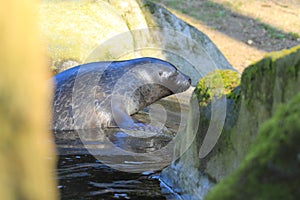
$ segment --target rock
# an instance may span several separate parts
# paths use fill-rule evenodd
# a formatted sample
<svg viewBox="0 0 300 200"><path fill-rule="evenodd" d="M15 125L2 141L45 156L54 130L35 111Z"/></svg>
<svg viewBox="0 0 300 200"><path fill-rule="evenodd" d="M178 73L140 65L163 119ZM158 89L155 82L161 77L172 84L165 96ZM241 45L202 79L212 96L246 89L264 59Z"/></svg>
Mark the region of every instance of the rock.
<svg viewBox="0 0 300 200"><path fill-rule="evenodd" d="M299 187L300 183L300 161L299 157L300 153L300 133L299 135L300 127L300 92L286 104L277 109L273 117L262 125L259 131L257 139L253 143L246 157L235 172L227 178L223 180L210 191L205 199L209 200L220 199L228 200L237 199L243 199L247 196L247 199L263 199L267 200L280 199L300 199L300 193Z"/></svg>
<svg viewBox="0 0 300 200"><path fill-rule="evenodd" d="M223 111L227 103L228 110L227 114L235 111L240 107L235 103L239 98L239 91L233 89L238 88L240 81L240 75L236 72L229 70L216 70L200 80L194 93L190 103L192 113L188 120L186 132L184 134L193 141L180 140L175 152L181 152L178 154L183 154L179 159L175 161L167 168L163 170L161 177L163 181L177 192L181 194L184 199L203 199L205 195L215 183L215 178L201 171L205 165L202 159L199 158L199 152L209 126L212 118L218 121L220 116L218 113L212 114L211 112L212 108L219 112L219 110ZM234 114L230 119L227 115L226 127L233 123L237 119ZM228 139L222 134L217 144L217 146L220 140L225 142L221 144L227 144ZM229 100L224 103L224 98L226 95ZM211 103L214 98L216 100L213 106ZM214 139L216 143L219 135ZM187 148L187 144L191 144L191 146Z"/></svg>
<svg viewBox="0 0 300 200"><path fill-rule="evenodd" d="M129 31L121 16L105 1L87 1L84 0L80 1L41 1L39 9L39 18L41 31L47 45L47 52L50 59L50 66L57 69L59 71L64 62L72 61L78 63L83 63L91 52L95 48L108 39L117 35L120 33ZM99 55L99 59L108 52L103 48L103 55ZM106 59L112 59L107 53L105 60ZM118 47L121 48L122 43L118 43Z"/></svg>
<svg viewBox="0 0 300 200"><path fill-rule="evenodd" d="M40 8L40 22L43 35L48 44L48 54L51 60L51 66L59 72L63 64L69 61L76 63L83 63L96 61L113 60L121 60L142 57L156 57L170 62L177 66L182 72L191 76L194 86L199 78L216 69L229 69L234 70L221 53L208 37L204 34L181 20L164 8L149 1L128 0L124 1L110 0L112 1L42 1Z"/></svg>
<svg viewBox="0 0 300 200"><path fill-rule="evenodd" d="M246 69L242 75L241 84L226 95L225 102L220 95L224 87L222 85L220 90L208 88L200 81L195 92L199 100L200 105L199 110L193 109L193 112L200 112L200 121L197 129L190 128L189 130L196 130L196 136L192 143L191 147L177 160L172 163L162 174L162 179L177 190L184 194L190 194L189 198L193 199L202 198L209 189L199 190L204 178L208 183L209 187L223 179L236 170L240 165L249 151L250 147L257 138L259 129L264 122L272 117L279 105L288 101L296 94L300 91L300 80L299 76L300 64L300 45L289 50L285 50L267 55L264 59L252 65ZM176 145L178 150L186 146L186 140ZM187 124L195 124L193 118L189 118ZM191 178L188 174L198 174ZM211 98L212 94L217 94L215 98ZM213 104L215 104L215 110L213 110ZM212 133L208 131L214 128ZM193 134L187 131L186 134Z"/></svg>
<svg viewBox="0 0 300 200"><path fill-rule="evenodd" d="M247 40L247 44L250 45L252 45L253 44L253 40Z"/></svg>

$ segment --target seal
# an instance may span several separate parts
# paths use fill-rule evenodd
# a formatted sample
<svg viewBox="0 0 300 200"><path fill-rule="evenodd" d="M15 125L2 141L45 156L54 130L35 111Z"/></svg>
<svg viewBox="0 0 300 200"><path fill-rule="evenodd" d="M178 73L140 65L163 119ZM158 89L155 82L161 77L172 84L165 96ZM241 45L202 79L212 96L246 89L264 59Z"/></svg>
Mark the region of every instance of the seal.
<svg viewBox="0 0 300 200"><path fill-rule="evenodd" d="M130 128L141 125L130 116L149 105L162 98L173 94L182 92L186 90L190 87L191 81L189 77L177 70L175 66L168 62L154 58L146 57L136 59L120 61L106 62L97 62L80 65L62 72L53 77L53 81L55 85L55 89L53 103L53 111L52 130L61 130L92 129L102 127L111 127Z"/></svg>

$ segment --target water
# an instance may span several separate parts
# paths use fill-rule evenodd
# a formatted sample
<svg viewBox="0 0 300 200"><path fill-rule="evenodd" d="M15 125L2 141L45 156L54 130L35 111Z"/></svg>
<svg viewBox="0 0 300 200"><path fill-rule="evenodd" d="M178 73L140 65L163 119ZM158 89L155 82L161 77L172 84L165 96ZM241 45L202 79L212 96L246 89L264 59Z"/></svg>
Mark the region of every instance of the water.
<svg viewBox="0 0 300 200"><path fill-rule="evenodd" d="M171 162L171 157L164 157L156 154L157 150L163 147L169 143L173 137L162 135L146 138L137 138L122 134L119 131L113 130L106 136L101 137L98 130L85 130L83 133L79 131L65 131L55 132L57 148L59 153L59 159L57 168L57 172L59 183L58 187L61 193L61 199L167 199L172 193L167 190L161 190L159 179L159 173L155 172L160 170ZM88 138L81 139L80 134L88 135ZM163 154L168 155L165 151Z"/></svg>
<svg viewBox="0 0 300 200"><path fill-rule="evenodd" d="M67 156L60 156L58 164L58 168L57 172L59 181L58 187L61 193L61 199L67 199L65 200L76 199L129 199L167 199L167 196L172 195L171 193L163 193L160 187L160 183L158 179L158 174L153 174L129 173L119 171L111 168L101 163L91 155L71 155Z"/></svg>
<svg viewBox="0 0 300 200"><path fill-rule="evenodd" d="M165 158L151 154L152 152L156 153L158 148L168 144L171 138L163 135L149 138L145 138L139 143L131 138L113 136L111 140L115 145L114 147L104 144L107 141L97 140L99 147L82 142L77 131L72 131L62 132L55 132L57 147L59 154L59 159L57 169L57 174L59 182L58 187L61 193L61 199L153 199L175 199L173 192L162 186L159 180L159 170L168 165L171 161L171 157ZM115 146L123 147L126 151L130 147L130 152L135 151L135 156L124 154L123 151L115 152ZM98 131L88 131L92 135Z"/></svg>
<svg viewBox="0 0 300 200"><path fill-rule="evenodd" d="M54 132L59 158L57 167L58 185L62 199L70 200L71 199L125 199L181 199L175 194L159 180L159 172L171 163L173 150L172 142L179 128L185 125L182 121L188 111L183 112L179 111L178 103L173 106L168 102L162 100L161 104L166 108L168 118L165 124L171 132L159 134L147 137L135 137L130 134L125 133L119 129L64 131ZM145 110L134 117L142 121L147 121L147 108Z"/></svg>

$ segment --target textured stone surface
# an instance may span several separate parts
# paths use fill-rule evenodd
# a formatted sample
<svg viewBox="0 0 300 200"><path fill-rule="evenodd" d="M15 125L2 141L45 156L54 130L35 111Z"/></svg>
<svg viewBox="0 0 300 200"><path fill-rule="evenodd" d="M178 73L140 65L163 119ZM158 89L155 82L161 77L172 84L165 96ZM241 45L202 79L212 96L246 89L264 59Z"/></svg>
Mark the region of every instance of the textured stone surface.
<svg viewBox="0 0 300 200"><path fill-rule="evenodd" d="M170 62L177 66L181 71L191 76L195 85L200 77L216 69L233 69L218 49L206 35L179 19L164 8L148 1L133 0L121 1L114 0L106 1L45 1L41 2L40 11L40 19L41 29L46 42L48 43L48 54L50 58L50 66L58 72L73 66L69 63L83 63L95 61L112 60L121 60L142 57L156 57Z"/></svg>
<svg viewBox="0 0 300 200"><path fill-rule="evenodd" d="M83 0L79 1L53 1L45 0L41 2L39 9L40 23L40 27L47 46L47 52L50 59L50 66L59 71L65 62L72 61L79 63L83 63L91 52L98 46L105 41L123 32L127 32L128 28L122 19L114 9L107 3L103 1L87 1ZM103 49L103 54L99 55L99 59L112 59L107 50ZM126 44L121 43L117 43L119 48ZM102 58L104 54L106 57Z"/></svg>
<svg viewBox="0 0 300 200"><path fill-rule="evenodd" d="M264 122L273 116L274 112L281 104L289 101L296 93L300 92L300 80L299 76L300 64L300 46L287 50L273 53L268 55L262 60L247 68L242 75L241 84L226 95L226 116L224 126L219 139L207 156L201 156L201 148L207 144L205 140L206 135L211 123L215 123L212 113L212 104L207 102L207 96L211 93L203 85L199 84L195 92L198 96L200 105L200 120L197 135L190 148L183 156L163 172L163 180L165 176L170 184L176 187L178 186L183 193L193 194L191 198L198 195L195 188L197 184L197 179L201 181L198 177L189 184L190 177L186 176L186 171L190 174L197 173L202 177L209 177L211 184L218 182L236 170L243 160L249 151L250 147L257 137L259 129ZM178 144L178 148L185 145L185 143ZM221 98L216 98L216 102L221 101ZM223 109L225 104L221 107L218 107L219 110ZM190 118L188 121L194 120Z"/></svg>
<svg viewBox="0 0 300 200"><path fill-rule="evenodd" d="M300 183L300 144L299 146L300 138L300 92L285 105L276 110L275 115L269 120L262 125L259 131L257 139L252 144L249 152L239 168L230 176L222 181L208 193L206 199L210 200L219 199L226 199L230 200L235 199L259 199L271 200L276 199L300 199L300 193L299 187Z"/></svg>

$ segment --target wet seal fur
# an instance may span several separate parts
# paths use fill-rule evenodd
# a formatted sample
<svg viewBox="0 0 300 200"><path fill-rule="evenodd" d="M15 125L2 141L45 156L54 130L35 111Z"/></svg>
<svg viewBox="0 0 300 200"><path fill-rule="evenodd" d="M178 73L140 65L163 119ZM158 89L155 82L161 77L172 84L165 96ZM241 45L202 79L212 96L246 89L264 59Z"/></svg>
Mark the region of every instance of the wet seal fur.
<svg viewBox="0 0 300 200"><path fill-rule="evenodd" d="M138 123L129 116L135 113L147 106L164 97L187 90L190 86L191 82L190 78L179 71L171 64L165 61L154 58L139 58L130 60L109 62L97 62L80 65L62 72L58 74L53 78L55 83L55 90L53 102L53 113L52 130L61 130L90 129L102 127L112 127L129 128L133 127Z"/></svg>

